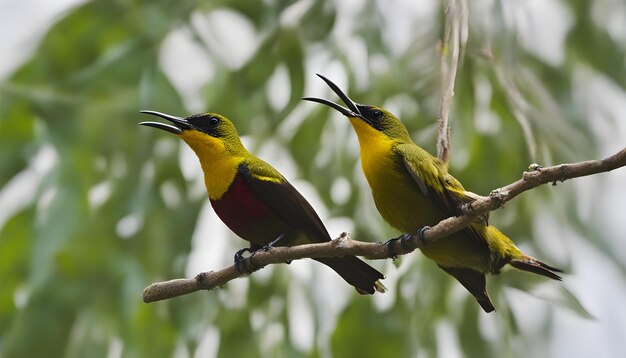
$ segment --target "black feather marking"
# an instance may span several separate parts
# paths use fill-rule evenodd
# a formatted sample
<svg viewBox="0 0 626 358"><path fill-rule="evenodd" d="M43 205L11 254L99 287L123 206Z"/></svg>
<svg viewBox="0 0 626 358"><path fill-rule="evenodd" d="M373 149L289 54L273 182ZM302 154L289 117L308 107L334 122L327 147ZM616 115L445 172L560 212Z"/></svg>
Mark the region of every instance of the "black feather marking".
<svg viewBox="0 0 626 358"><path fill-rule="evenodd" d="M243 162L239 167L239 172L253 192L279 217L296 232L301 232L306 234L311 243L329 241L331 238L321 220L315 211L305 198L281 175L268 164L261 162L249 167L249 162ZM295 238L286 238L286 245L295 244L289 241ZM279 181L264 180L263 177L271 178ZM258 168L262 168L263 172L258 173ZM266 164L263 166L258 164Z"/></svg>
<svg viewBox="0 0 626 358"><path fill-rule="evenodd" d="M494 311L495 308L486 290L486 281L485 274L466 268L456 268L444 267L439 265L443 270L455 278L473 295L484 311L488 313Z"/></svg>
<svg viewBox="0 0 626 358"><path fill-rule="evenodd" d="M239 172L252 190L288 227L284 230L293 237L285 237L285 240L280 242L281 245L295 245L307 243L318 243L330 241L330 236L318 215L305 198L275 169L259 159L252 159L256 162L244 161L239 167ZM334 270L347 282L356 288L360 294L373 294L378 286L376 282L384 277L384 275L355 256L320 258L314 259L325 264ZM272 178L273 180L265 180L261 178Z"/></svg>
<svg viewBox="0 0 626 358"><path fill-rule="evenodd" d="M562 277L556 274L555 272L563 272L559 269L555 268L540 261L530 257L526 256L519 259L512 259L509 263L514 267L521 270L533 273L547 277L555 280L562 281Z"/></svg>

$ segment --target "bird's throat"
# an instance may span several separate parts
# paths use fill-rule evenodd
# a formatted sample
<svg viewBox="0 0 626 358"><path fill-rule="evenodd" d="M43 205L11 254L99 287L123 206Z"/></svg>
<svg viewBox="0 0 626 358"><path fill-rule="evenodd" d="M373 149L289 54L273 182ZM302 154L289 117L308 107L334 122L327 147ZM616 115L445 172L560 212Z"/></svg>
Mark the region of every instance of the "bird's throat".
<svg viewBox="0 0 626 358"><path fill-rule="evenodd" d="M239 165L245 158L229 152L222 140L196 131L187 131L179 135L192 149L196 154L199 159L204 175L205 185L210 199L215 200L219 200L228 189L234 180Z"/></svg>
<svg viewBox="0 0 626 358"><path fill-rule="evenodd" d="M358 137L360 145L361 162L363 171L371 187L375 185L380 173L380 169L391 164L387 162L392 160L392 148L394 141L382 132L372 127L359 118L350 118L350 121Z"/></svg>

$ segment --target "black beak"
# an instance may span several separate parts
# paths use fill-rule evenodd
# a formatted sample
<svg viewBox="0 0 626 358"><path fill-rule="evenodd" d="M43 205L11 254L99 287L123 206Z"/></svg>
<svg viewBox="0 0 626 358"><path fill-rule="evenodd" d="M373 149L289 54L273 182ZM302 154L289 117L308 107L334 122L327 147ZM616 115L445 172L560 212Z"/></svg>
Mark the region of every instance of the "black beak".
<svg viewBox="0 0 626 358"><path fill-rule="evenodd" d="M138 124L160 129L174 134L182 134L184 130L187 130L191 128L189 124L186 119L162 113L154 111L147 110L143 110L139 112L141 113L148 114L157 116L168 120L174 124L174 125L167 124L158 122L147 121L141 122Z"/></svg>
<svg viewBox="0 0 626 358"><path fill-rule="evenodd" d="M340 98L344 102L348 108L342 106L325 99L313 97L306 97L302 98L303 100L315 102L323 104L328 106L338 111L344 115L350 117L362 117L356 103L349 98L339 87L323 75L317 74L317 76L324 80L327 84Z"/></svg>

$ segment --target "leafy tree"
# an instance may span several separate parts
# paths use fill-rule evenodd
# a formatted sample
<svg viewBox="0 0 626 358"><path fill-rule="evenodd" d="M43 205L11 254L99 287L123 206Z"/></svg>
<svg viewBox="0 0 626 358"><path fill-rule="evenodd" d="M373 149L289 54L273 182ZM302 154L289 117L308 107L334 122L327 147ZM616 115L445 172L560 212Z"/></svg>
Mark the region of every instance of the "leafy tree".
<svg viewBox="0 0 626 358"><path fill-rule="evenodd" d="M357 141L346 120L322 107L299 101L303 95L331 95L314 73L322 73L343 86L356 101L384 105L403 119L417 143L434 153L441 87L439 43L445 28L444 6L466 2L300 1L90 1L72 7L53 23L30 57L4 78L0 88L0 355L7 357L68 356L354 356L519 356L582 354L616 355L623 351L624 311L620 306L626 296L622 214L624 173L618 172L532 190L491 215L491 221L527 251L570 272L562 285L512 271L489 279L489 289L499 311L486 316L459 284L417 253L403 257L397 266L388 261L371 263L387 274L388 293L374 297L359 297L330 271L307 260L268 268L216 290L152 304L142 304L140 293L148 283L223 267L245 243L226 230L207 205L199 167L189 150L175 138L137 126L140 108L185 115L208 110L223 113L235 122L251 151L278 167L304 194L327 222L331 235L350 230L354 239L377 242L397 235L378 215L359 167ZM625 4L616 0L565 2L468 1L469 26L457 77L450 117L452 130L451 171L469 189L481 194L514 181L533 161L544 165L598 158L622 148L626 134L623 118L626 85Z"/></svg>

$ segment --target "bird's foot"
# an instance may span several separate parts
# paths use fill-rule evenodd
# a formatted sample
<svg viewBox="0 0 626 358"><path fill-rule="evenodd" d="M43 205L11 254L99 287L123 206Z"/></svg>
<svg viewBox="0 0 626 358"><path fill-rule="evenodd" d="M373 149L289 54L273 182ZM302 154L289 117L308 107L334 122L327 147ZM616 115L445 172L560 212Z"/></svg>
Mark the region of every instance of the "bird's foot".
<svg viewBox="0 0 626 358"><path fill-rule="evenodd" d="M253 253L252 252L252 250L248 248L244 248L237 251L234 256L234 262L236 266L240 264L241 262L245 260L245 259L243 256L245 252Z"/></svg>
<svg viewBox="0 0 626 358"><path fill-rule="evenodd" d="M281 235L271 242L262 247L261 250L263 250L267 252L272 250L277 244L278 243L284 238L284 234L281 234ZM291 260L286 260L286 263L289 264L291 263Z"/></svg>
<svg viewBox="0 0 626 358"><path fill-rule="evenodd" d="M244 248L237 251L234 256L234 264L238 272L242 274L250 274L262 268L252 263L252 258L255 252L248 248ZM246 251L252 254L246 259L243 255Z"/></svg>
<svg viewBox="0 0 626 358"><path fill-rule="evenodd" d="M425 233L432 227L429 226L424 226L417 230L417 235L421 242L424 246L428 244L428 243L424 237Z"/></svg>
<svg viewBox="0 0 626 358"><path fill-rule="evenodd" d="M407 250L408 250L412 249L406 244L412 239L412 235L408 234L403 234L396 238L394 238L389 240L384 243L385 247L387 248L388 256L393 259L397 258L398 255L396 251L393 247L393 242L397 241L401 241L400 242L401 247Z"/></svg>
<svg viewBox="0 0 626 358"><path fill-rule="evenodd" d="M412 239L414 235L407 234L403 234L398 237L389 240L384 243L386 247L388 252L388 256L393 259L397 258L398 254L393 247L393 242L399 241L402 248L408 251L415 249L415 248L408 244ZM428 244L428 243L424 237L425 233L432 227L429 226L423 226L417 230L416 235L420 241L423 247Z"/></svg>
<svg viewBox="0 0 626 358"><path fill-rule="evenodd" d="M261 249L265 251L269 251L275 247L277 243L281 241L284 237L284 234L282 234L279 236L274 240L262 247Z"/></svg>
<svg viewBox="0 0 626 358"><path fill-rule="evenodd" d="M471 202L469 202L465 203L460 206L460 210L463 215L467 215L471 213L472 211L472 205L473 201Z"/></svg>

